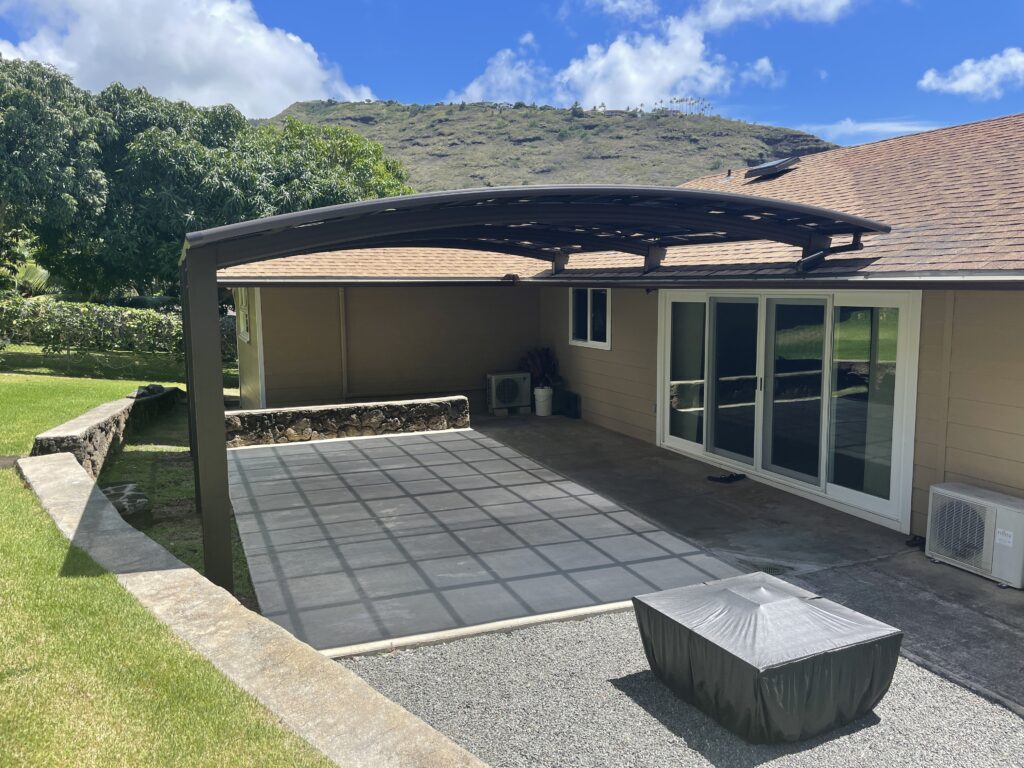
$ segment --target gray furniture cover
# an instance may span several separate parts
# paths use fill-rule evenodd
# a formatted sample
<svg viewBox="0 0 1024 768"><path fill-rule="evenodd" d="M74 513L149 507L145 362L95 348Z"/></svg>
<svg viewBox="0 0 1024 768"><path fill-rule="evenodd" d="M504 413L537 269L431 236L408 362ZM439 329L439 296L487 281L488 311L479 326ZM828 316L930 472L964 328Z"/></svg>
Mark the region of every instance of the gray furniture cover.
<svg viewBox="0 0 1024 768"><path fill-rule="evenodd" d="M746 740L757 743L802 740L855 720L873 709L890 687L902 638L901 631L769 575L756 573L635 597L633 601L644 649L652 671L674 692Z"/></svg>

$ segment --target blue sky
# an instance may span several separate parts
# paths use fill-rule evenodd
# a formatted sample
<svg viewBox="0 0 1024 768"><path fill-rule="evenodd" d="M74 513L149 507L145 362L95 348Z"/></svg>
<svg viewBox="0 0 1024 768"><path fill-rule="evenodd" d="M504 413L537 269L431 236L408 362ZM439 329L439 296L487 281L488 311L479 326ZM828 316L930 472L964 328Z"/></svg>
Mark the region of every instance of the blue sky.
<svg viewBox="0 0 1024 768"><path fill-rule="evenodd" d="M378 98L420 103L448 100L520 100L538 103L635 106L681 95L707 98L718 114L752 121L805 128L841 143L855 143L907 132L1024 111L1024 2L1009 0L539 0L535 2L372 0L34 0L0 0L0 55L47 59L93 90L115 80L197 103L232 102L252 117L274 114L293 100L309 98Z"/></svg>

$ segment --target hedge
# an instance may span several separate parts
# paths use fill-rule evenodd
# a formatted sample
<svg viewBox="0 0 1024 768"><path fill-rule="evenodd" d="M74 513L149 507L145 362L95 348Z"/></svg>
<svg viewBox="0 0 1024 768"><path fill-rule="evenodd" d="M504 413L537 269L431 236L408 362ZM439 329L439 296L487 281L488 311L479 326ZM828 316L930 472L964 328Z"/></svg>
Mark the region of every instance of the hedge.
<svg viewBox="0 0 1024 768"><path fill-rule="evenodd" d="M181 356L183 350L182 322L179 315L162 313L152 310L126 308L99 304L11 298L0 300L0 337L15 342L37 344L47 353L78 351L99 352L121 351L170 353Z"/></svg>

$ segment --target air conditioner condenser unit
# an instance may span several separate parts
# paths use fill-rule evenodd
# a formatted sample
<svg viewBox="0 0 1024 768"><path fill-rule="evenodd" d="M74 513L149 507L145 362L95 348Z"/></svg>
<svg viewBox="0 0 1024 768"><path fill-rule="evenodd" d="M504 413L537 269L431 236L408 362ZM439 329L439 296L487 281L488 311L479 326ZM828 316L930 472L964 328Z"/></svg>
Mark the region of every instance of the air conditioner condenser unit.
<svg viewBox="0 0 1024 768"><path fill-rule="evenodd" d="M926 554L933 559L953 565L1019 589L1024 588L1024 499L958 482L935 484L930 488Z"/></svg>
<svg viewBox="0 0 1024 768"><path fill-rule="evenodd" d="M530 374L525 372L513 372L487 375L486 388L487 409L489 413L493 414L497 411L506 411L512 408L529 407L531 402L530 386L531 382Z"/></svg>

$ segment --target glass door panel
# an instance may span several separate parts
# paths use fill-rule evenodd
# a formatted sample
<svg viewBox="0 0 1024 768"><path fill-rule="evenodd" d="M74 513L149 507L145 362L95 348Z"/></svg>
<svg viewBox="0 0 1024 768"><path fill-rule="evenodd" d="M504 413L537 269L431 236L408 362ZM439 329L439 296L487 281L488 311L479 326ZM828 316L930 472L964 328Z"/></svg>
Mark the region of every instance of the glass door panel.
<svg viewBox="0 0 1024 768"><path fill-rule="evenodd" d="M763 466L778 473L820 485L822 429L822 394L824 382L825 332L825 302L821 300L795 300L787 301L770 299L767 306L764 439Z"/></svg>
<svg viewBox="0 0 1024 768"><path fill-rule="evenodd" d="M712 299L710 304L713 315L710 344L710 422L709 448L714 452L753 464L757 421L758 329L759 304L757 299Z"/></svg>
<svg viewBox="0 0 1024 768"><path fill-rule="evenodd" d="M669 319L670 347L669 351L668 412L668 433L673 437L703 446L704 438L705 337L706 308L704 302L679 301L671 303Z"/></svg>
<svg viewBox="0 0 1024 768"><path fill-rule="evenodd" d="M890 500L894 427L899 313L898 308L842 306L834 309L832 404L829 480L833 484L882 499Z"/></svg>

